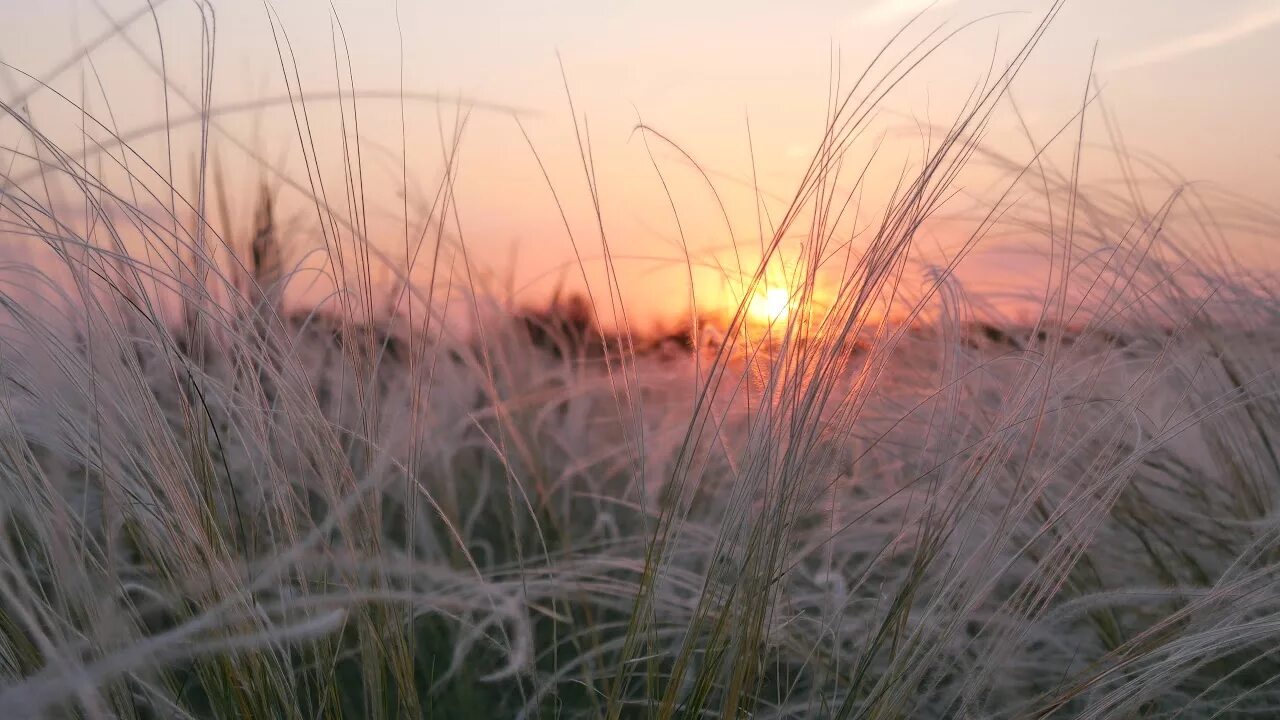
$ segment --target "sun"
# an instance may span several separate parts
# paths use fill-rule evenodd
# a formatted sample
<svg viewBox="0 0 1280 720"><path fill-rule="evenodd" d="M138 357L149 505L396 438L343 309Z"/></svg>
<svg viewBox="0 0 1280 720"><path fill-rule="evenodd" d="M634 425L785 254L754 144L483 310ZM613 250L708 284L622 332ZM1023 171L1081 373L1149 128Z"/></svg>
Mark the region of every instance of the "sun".
<svg viewBox="0 0 1280 720"><path fill-rule="evenodd" d="M762 293L756 293L752 299L749 309L750 314L754 320L764 323L770 323L786 319L790 309L791 300L790 293L784 288L772 288Z"/></svg>

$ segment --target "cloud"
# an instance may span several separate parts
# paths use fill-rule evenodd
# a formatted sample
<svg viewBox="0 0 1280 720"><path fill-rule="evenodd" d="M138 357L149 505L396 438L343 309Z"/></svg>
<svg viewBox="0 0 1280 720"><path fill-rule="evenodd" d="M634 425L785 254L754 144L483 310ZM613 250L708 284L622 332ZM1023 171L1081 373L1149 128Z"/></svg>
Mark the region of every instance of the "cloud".
<svg viewBox="0 0 1280 720"><path fill-rule="evenodd" d="M861 13L857 15L856 20L860 23L880 25L905 22L920 12L930 8L937 9L954 4L958 0L876 0Z"/></svg>
<svg viewBox="0 0 1280 720"><path fill-rule="evenodd" d="M1141 50L1121 58L1106 69L1111 71L1131 69L1165 62L1200 51L1218 47L1261 31L1280 23L1280 3L1237 18L1222 25L1185 36Z"/></svg>

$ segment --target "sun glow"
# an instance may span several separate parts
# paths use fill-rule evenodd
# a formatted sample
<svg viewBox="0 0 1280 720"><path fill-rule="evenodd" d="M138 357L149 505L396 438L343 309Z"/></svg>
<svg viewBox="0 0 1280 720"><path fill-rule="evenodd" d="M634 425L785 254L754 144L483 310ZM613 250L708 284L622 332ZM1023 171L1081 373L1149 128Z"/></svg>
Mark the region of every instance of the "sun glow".
<svg viewBox="0 0 1280 720"><path fill-rule="evenodd" d="M784 288L771 288L764 292L754 294L749 309L749 313L753 320L763 323L770 323L785 320L790 310L791 300L790 293Z"/></svg>

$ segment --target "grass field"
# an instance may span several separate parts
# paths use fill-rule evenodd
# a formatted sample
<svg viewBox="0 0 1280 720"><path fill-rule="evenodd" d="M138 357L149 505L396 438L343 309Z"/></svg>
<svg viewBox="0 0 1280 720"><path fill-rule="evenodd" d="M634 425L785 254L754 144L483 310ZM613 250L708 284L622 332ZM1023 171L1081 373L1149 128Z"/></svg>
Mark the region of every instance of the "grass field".
<svg viewBox="0 0 1280 720"><path fill-rule="evenodd" d="M1232 227L1280 229L1280 212L1175 183L1155 204L1124 186L1084 187L1077 168L1052 168L1039 153L1020 163L990 205L962 218L965 241L950 263L922 269L912 252L921 227L946 207L961 171L981 155L983 132L1053 13L1006 66L997 66L856 243L848 243L846 210L861 181L849 147L880 98L930 45L888 50L882 65L833 102L826 136L785 215L760 239L763 257L736 312L701 315L666 339L634 330L611 285L529 310L472 278L470 264L449 275L431 265L431 252L457 235L442 222L420 251L431 284L376 285L372 268L409 276L362 234L352 167L330 187L348 187L348 207L312 199L325 227L324 260L345 283L322 308L287 302L299 274L267 192L244 223L230 220L224 184L204 158L194 191L178 199L123 193L16 107L3 106L22 135L4 150L16 160L0 178L0 233L47 252L39 262L18 255L4 267L0 340L0 714L7 718L792 717L796 718L1271 717L1280 714L1280 296L1274 272L1244 265L1222 249ZM983 311L995 301L969 293L953 272L973 248L1005 230L1039 240L1047 273L1025 297L1036 311L1016 321ZM806 238L782 296L764 291L771 262L793 234ZM1086 86L1080 115L1065 119L1060 143L1069 144L1094 110ZM71 185L80 207L69 213L48 192L51 176ZM447 176L432 217L450 216Z"/></svg>

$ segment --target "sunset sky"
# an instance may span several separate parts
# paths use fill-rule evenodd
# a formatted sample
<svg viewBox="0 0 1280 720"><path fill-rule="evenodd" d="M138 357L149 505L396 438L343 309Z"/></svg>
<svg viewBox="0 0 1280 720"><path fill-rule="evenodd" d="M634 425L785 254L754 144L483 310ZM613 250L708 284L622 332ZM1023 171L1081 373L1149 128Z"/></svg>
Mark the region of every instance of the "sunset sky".
<svg viewBox="0 0 1280 720"><path fill-rule="evenodd" d="M471 109L460 150L456 211L473 264L493 272L491 282L529 294L565 272L573 280L577 265L550 192L514 117L518 117L544 160L594 274L600 249L559 63L563 64L580 122L586 116L609 237L630 297L660 313L677 312L689 302L679 229L698 258L715 256L729 238L713 196L677 151L651 140L650 146L676 201L679 225L635 124L642 121L679 143L713 176L744 248L758 247L750 184L753 168L769 211L781 211L821 137L834 56L847 85L881 44L916 12L928 8L912 38L942 22L954 27L975 19L884 103L876 128L886 132L885 165L871 174L869 184L888 183L918 148L924 125L949 121L995 55L1007 58L1048 7L1044 0L884 0L813 1L473 2L355 1L278 0L271 5L298 61L304 90L316 108L313 131L324 164L341 160L341 137L335 108L334 19L339 20L350 49L351 79L342 50L341 82L369 95L358 105L370 212L384 221L370 226L401 254L399 181L401 154L407 159L411 202L430 195L442 178L441 137L452 131L458 99ZM1188 179L1210 182L1273 207L1280 198L1280 0L1069 0L1012 90L1033 136L1047 139L1080 107L1094 46L1103 98L1132 152L1157 156ZM164 37L171 118L187 118L200 91L199 14L187 0L158 3L155 20L133 1L0 0L0 60L55 86L124 133L164 123L162 83L139 54L158 61L157 21ZM213 108L282 96L281 66L266 7L253 0L217 0ZM261 173L241 148L253 148L279 172L305 179L290 105L266 102L257 111L220 114L210 143L241 190L252 191ZM26 98L38 127L77 149L79 117L47 92ZM1007 105L987 135L991 147L1023 162L1029 157L1026 139ZM406 93L436 94L452 100L406 104L407 150L402 152L398 95L402 68ZM33 81L12 70L0 71L0 96L8 101L25 96ZM125 32L93 46L92 63L65 61L111 28L110 21L129 22ZM148 159L164 155L163 133L153 132L133 142ZM9 118L0 121L0 143L20 148L24 132ZM1115 178L1116 167L1101 159L1085 167L1088 178ZM1102 118L1090 116L1087 140L1107 141ZM713 296L716 270L704 269L694 283ZM968 182L976 192L994 181L979 168ZM195 153L189 145L174 151L183 164Z"/></svg>

